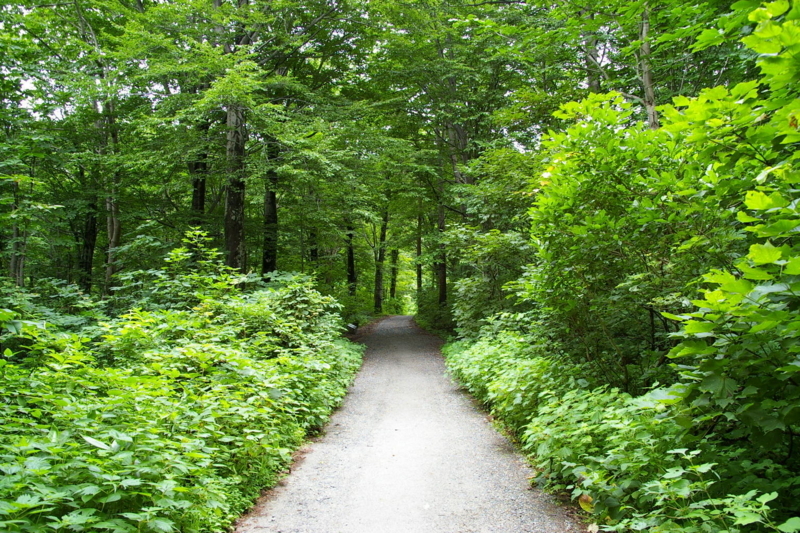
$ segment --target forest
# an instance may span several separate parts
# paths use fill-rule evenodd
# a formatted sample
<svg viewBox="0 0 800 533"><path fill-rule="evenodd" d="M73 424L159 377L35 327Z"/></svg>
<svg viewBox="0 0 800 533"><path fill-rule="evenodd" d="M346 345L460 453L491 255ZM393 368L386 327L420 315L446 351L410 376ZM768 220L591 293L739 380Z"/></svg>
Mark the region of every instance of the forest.
<svg viewBox="0 0 800 533"><path fill-rule="evenodd" d="M793 1L563 0L22 0L0 8L0 531L222 532L282 473L297 445L324 425L359 367L362 348L342 338L344 330L384 314L414 314L419 324L450 339L444 350L449 369L511 435L536 466L535 484L570 498L584 510L590 531L723 532L799 532L800 518L800 167L800 3Z"/></svg>

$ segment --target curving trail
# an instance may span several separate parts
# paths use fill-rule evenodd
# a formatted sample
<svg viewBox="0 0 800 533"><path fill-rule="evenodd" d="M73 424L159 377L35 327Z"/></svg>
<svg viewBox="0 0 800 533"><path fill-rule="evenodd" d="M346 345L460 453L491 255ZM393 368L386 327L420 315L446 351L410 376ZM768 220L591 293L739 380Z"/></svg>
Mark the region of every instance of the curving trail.
<svg viewBox="0 0 800 533"><path fill-rule="evenodd" d="M239 521L237 533L561 533L586 531L555 503L549 496L528 487L529 468L507 440L493 430L485 414L480 412L447 376L439 349L441 341L416 327L410 317L396 316L382 320L362 340L368 348L363 367L341 409L334 414L323 437L309 445L289 476L265 496L251 513Z"/></svg>

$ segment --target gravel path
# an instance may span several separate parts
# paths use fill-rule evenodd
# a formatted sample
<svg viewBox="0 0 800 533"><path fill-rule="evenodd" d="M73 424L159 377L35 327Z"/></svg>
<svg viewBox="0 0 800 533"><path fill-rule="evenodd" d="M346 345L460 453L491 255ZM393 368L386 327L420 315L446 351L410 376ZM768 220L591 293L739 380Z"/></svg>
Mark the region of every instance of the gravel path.
<svg viewBox="0 0 800 533"><path fill-rule="evenodd" d="M585 531L546 495L528 487L527 478L532 474L508 441L493 430L485 414L480 412L446 375L439 340L416 327L410 317L398 316L382 320L362 340L368 347L364 365L341 409L332 418L323 437L308 445L290 475L260 501L256 508L239 522L237 533L561 533Z"/></svg>

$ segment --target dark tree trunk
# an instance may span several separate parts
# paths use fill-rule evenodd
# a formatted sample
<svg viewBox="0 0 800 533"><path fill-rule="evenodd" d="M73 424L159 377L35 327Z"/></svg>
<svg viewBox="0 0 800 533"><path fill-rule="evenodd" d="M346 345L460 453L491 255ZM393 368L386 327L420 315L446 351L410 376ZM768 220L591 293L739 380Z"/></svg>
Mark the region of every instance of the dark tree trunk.
<svg viewBox="0 0 800 533"><path fill-rule="evenodd" d="M354 228L351 224L346 227L346 243L347 251L346 264L347 274L348 294L351 296L355 296L357 287L357 275L355 262L354 243Z"/></svg>
<svg viewBox="0 0 800 533"><path fill-rule="evenodd" d="M24 286L24 269L26 257L27 233L26 229L21 227L19 222L20 218L14 216L12 228L10 247L9 270L9 275L16 285L20 287ZM18 182L12 181L13 193L12 195L13 203L11 207L12 212L16 211L20 208L21 200Z"/></svg>
<svg viewBox="0 0 800 533"><path fill-rule="evenodd" d="M319 258L319 251L318 234L317 229L313 228L309 230L309 254L310 260L312 264L312 268L316 268L318 266Z"/></svg>
<svg viewBox="0 0 800 533"><path fill-rule="evenodd" d="M188 167L189 173L192 179L192 196L191 213L189 219L189 225L192 227L201 227L204 221L206 209L206 195L208 171L208 136L211 124L210 122L206 121L197 125L196 129L200 135L200 149L192 155L194 155L192 160L188 162ZM192 87L189 91L195 94L202 89L208 88L208 83L203 83L196 87Z"/></svg>
<svg viewBox="0 0 800 533"><path fill-rule="evenodd" d="M379 238L376 256L375 267L374 292L374 309L375 313L382 313L383 309L383 293L384 289L383 284L384 268L386 247L385 246L389 217L388 209L384 212L380 228Z"/></svg>
<svg viewBox="0 0 800 533"><path fill-rule="evenodd" d="M209 130L210 124L206 123L198 126L198 130L203 134L203 149L199 152L194 160L188 162L188 167L189 173L192 178L192 198L191 213L189 223L191 227L201 227L204 221L206 198L206 187L208 172L208 166L205 137Z"/></svg>
<svg viewBox="0 0 800 533"><path fill-rule="evenodd" d="M390 288L389 295L391 299L396 299L396 294L398 275L399 249L392 249L390 256L391 265L390 266Z"/></svg>
<svg viewBox="0 0 800 533"><path fill-rule="evenodd" d="M437 279L438 297L438 302L441 307L447 304L447 276L446 253L446 248L443 243L439 245L439 256L435 267ZM441 204L438 209L438 230L440 234L444 233L446 228L445 221L445 208Z"/></svg>
<svg viewBox="0 0 800 533"><path fill-rule="evenodd" d="M78 240L77 260L78 266L78 284L86 293L90 292L92 287L94 255L98 233L98 211L96 199L91 199L87 205L87 210L84 216L83 223Z"/></svg>
<svg viewBox="0 0 800 533"><path fill-rule="evenodd" d="M225 215L224 225L226 260L227 265L242 272L246 271L245 229L244 225L245 213L245 149L247 137L245 122L245 109L241 106L232 103L227 110L227 147L226 151L228 180L226 190Z"/></svg>
<svg viewBox="0 0 800 533"><path fill-rule="evenodd" d="M116 169L109 172L110 178L110 183L106 182L106 197L105 201L106 213L107 246L106 251L106 264L103 291L104 296L110 294L113 277L120 269L116 254L121 242L121 223L119 202L120 174ZM113 154L117 152L119 143L119 134L116 124L115 109L112 101L106 101L102 104L106 114L99 127L104 128L103 151Z"/></svg>
<svg viewBox="0 0 800 533"><path fill-rule="evenodd" d="M189 222L191 227L198 227L202 226L205 212L206 186L207 165L206 161L189 162L189 170L192 177L192 200L190 221Z"/></svg>
<svg viewBox="0 0 800 533"><path fill-rule="evenodd" d="M278 240L279 232L279 224L277 198L278 174L273 166L267 170L266 176L267 176L264 200L264 217L263 240L262 271L262 277L267 277L273 272L277 270ZM273 161L279 156L279 149L276 141L273 141L267 148L267 153L270 160Z"/></svg>

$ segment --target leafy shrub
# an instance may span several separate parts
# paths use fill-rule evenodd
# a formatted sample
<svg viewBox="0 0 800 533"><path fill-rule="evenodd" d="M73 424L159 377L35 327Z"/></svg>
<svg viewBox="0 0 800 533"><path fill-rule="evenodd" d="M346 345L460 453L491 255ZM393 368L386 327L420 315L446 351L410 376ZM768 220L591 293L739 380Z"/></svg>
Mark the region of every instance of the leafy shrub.
<svg viewBox="0 0 800 533"><path fill-rule="evenodd" d="M183 246L174 249L166 255L164 269L141 270L119 273L116 277L123 284L113 288L114 292L113 304L118 309L188 307L204 300L213 300L234 295L237 286L249 281L248 276L243 276L223 263L221 252L209 246L211 239L202 230L189 230L182 240Z"/></svg>
<svg viewBox="0 0 800 533"><path fill-rule="evenodd" d="M712 435L699 439L692 434L692 411L678 402L676 397L662 388L639 398L606 386L594 387L582 377L587 371L566 361L544 337L487 329L477 341L455 341L443 349L451 371L467 389L489 407L492 413L520 438L521 444L538 470L537 482L553 490L566 491L607 531L638 531L711 532L778 531L778 523L771 522L775 505L785 519L786 504L779 500L777 479L787 472L769 461L743 461L739 451L721 447ZM795 531L792 520L780 524L780 531ZM738 477L733 474L726 461L739 465ZM771 474L772 482L763 478Z"/></svg>
<svg viewBox="0 0 800 533"><path fill-rule="evenodd" d="M360 362L361 349L338 338L341 327L336 302L315 290L307 278L286 276L265 290L236 295L226 271L209 264L198 267L201 274L174 271L168 276L181 284L138 298L150 308L136 308L102 324L102 334L94 340L52 328L16 332L25 341L25 359L0 359L0 506L0 529L10 532L89 531L134 532L223 532L252 502L261 489L274 483L303 437L320 427L342 398ZM186 249L171 254L177 264L190 259ZM12 325L17 315L10 310L0 318Z"/></svg>

